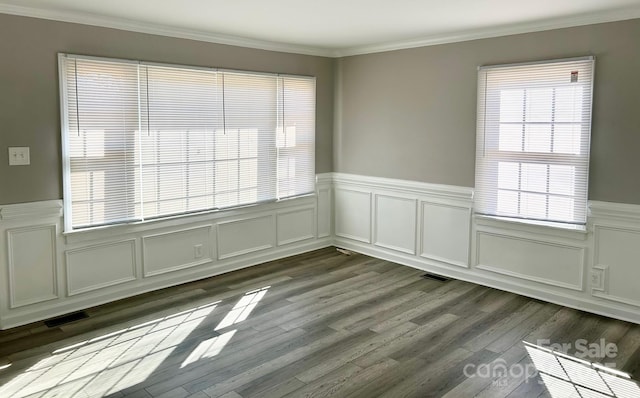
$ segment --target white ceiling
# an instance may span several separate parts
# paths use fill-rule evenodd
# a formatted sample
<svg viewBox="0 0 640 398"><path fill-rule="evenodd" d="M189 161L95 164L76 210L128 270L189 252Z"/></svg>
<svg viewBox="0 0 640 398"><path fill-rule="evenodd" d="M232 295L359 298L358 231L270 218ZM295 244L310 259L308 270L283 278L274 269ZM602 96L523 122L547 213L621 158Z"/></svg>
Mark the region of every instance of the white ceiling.
<svg viewBox="0 0 640 398"><path fill-rule="evenodd" d="M83 0L0 0L0 13L23 15L181 37L274 50L331 56L339 56L434 44L627 19L640 18L640 0L353 0Z"/></svg>

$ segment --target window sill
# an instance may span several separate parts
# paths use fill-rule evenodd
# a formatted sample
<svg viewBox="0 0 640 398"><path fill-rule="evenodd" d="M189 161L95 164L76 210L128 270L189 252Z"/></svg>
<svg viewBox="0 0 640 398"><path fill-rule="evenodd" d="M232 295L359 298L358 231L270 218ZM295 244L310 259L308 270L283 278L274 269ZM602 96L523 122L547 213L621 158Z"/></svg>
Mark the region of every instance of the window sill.
<svg viewBox="0 0 640 398"><path fill-rule="evenodd" d="M251 204L235 207L203 211L201 212L169 216L145 221L138 221L126 223L101 226L65 231L63 235L67 244L71 244L103 239L118 236L124 238L128 234L151 231L171 227L189 227L193 224L202 223L214 223L218 220L228 218L241 217L251 214L289 208L293 206L300 206L311 205L316 199L315 193L291 197L275 201Z"/></svg>
<svg viewBox="0 0 640 398"><path fill-rule="evenodd" d="M548 235L556 237L567 238L577 240L587 240L588 230L585 225L567 224L554 222L531 220L517 219L504 217L475 214L474 221L477 226L512 230L522 232L526 232L539 235Z"/></svg>

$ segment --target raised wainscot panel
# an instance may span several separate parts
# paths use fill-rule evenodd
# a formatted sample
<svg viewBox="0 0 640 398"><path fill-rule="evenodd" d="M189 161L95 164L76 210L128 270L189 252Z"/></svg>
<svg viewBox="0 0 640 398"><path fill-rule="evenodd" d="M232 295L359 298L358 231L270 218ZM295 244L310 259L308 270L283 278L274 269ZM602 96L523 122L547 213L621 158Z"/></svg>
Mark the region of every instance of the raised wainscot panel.
<svg viewBox="0 0 640 398"><path fill-rule="evenodd" d="M218 251L218 259L224 259L229 258L249 253L271 248L275 246L275 229L274 216L270 214L261 216L222 222L217 224L218 231L217 235Z"/></svg>
<svg viewBox="0 0 640 398"><path fill-rule="evenodd" d="M371 243L371 194L367 192L338 188L336 188L334 205L335 209L335 235L341 237L355 240L367 243Z"/></svg>
<svg viewBox="0 0 640 398"><path fill-rule="evenodd" d="M416 230L417 208L417 200L386 195L376 194L374 210L375 215L374 222L375 245L386 248L410 254L415 255L416 251Z"/></svg>
<svg viewBox="0 0 640 398"><path fill-rule="evenodd" d="M211 226L206 226L198 227L145 236L142 238L143 252L143 272L145 277L147 277L196 266L211 262L213 258L212 241L210 234L211 232Z"/></svg>
<svg viewBox="0 0 640 398"><path fill-rule="evenodd" d="M600 277L602 284L601 292L597 291L592 292L595 296L635 306L640 306L640 290L637 285L640 280L640 231L628 229L603 227L597 226L595 230L595 269L601 271Z"/></svg>
<svg viewBox="0 0 640 398"><path fill-rule="evenodd" d="M10 304L11 308L16 308L58 298L57 283L56 240L56 225L46 225L12 229L7 231L9 278Z"/></svg>
<svg viewBox="0 0 640 398"><path fill-rule="evenodd" d="M469 264L469 255L471 212L470 208L445 204L426 202L422 202L421 235L421 256L427 258L467 268Z"/></svg>
<svg viewBox="0 0 640 398"><path fill-rule="evenodd" d="M319 238L327 237L331 235L331 220L332 216L331 205L331 188L324 188L318 189L317 200L318 215L317 228L317 233Z"/></svg>
<svg viewBox="0 0 640 398"><path fill-rule="evenodd" d="M315 224L314 222L315 214L314 208L303 208L305 209L300 209L278 212L276 217L277 233L277 244L279 246L314 238Z"/></svg>
<svg viewBox="0 0 640 398"><path fill-rule="evenodd" d="M131 281L136 279L136 258L135 239L121 241L66 251L66 263L68 294L71 296Z"/></svg>
<svg viewBox="0 0 640 398"><path fill-rule="evenodd" d="M585 264L585 248L516 237L511 237L482 232L478 232L476 240L476 256L478 264L476 268L526 280L576 290L582 290L583 282L583 272Z"/></svg>

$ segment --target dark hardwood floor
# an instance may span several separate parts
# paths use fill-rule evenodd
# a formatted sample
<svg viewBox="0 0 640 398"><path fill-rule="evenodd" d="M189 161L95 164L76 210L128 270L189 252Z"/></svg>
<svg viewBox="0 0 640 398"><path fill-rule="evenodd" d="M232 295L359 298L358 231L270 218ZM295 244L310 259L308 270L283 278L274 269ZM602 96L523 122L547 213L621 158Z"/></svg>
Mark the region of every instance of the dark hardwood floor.
<svg viewBox="0 0 640 398"><path fill-rule="evenodd" d="M330 248L159 291L86 310L88 318L49 329L43 322L0 332L0 367L11 364L0 371L0 397L226 397L492 397L640 397L640 387L632 380L640 378L640 326L599 316L460 281L444 281L422 278L424 272L357 254L347 256ZM612 371L592 363L605 363Z"/></svg>

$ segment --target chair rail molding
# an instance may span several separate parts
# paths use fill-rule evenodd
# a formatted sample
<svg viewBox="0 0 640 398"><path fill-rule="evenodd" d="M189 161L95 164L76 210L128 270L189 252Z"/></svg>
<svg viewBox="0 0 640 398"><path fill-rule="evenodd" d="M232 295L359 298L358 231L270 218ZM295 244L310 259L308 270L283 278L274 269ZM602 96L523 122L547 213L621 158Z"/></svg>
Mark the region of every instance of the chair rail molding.
<svg viewBox="0 0 640 398"><path fill-rule="evenodd" d="M62 216L63 206L62 200L48 200L46 201L1 205L0 206L0 221L17 220L31 218L60 217Z"/></svg>

